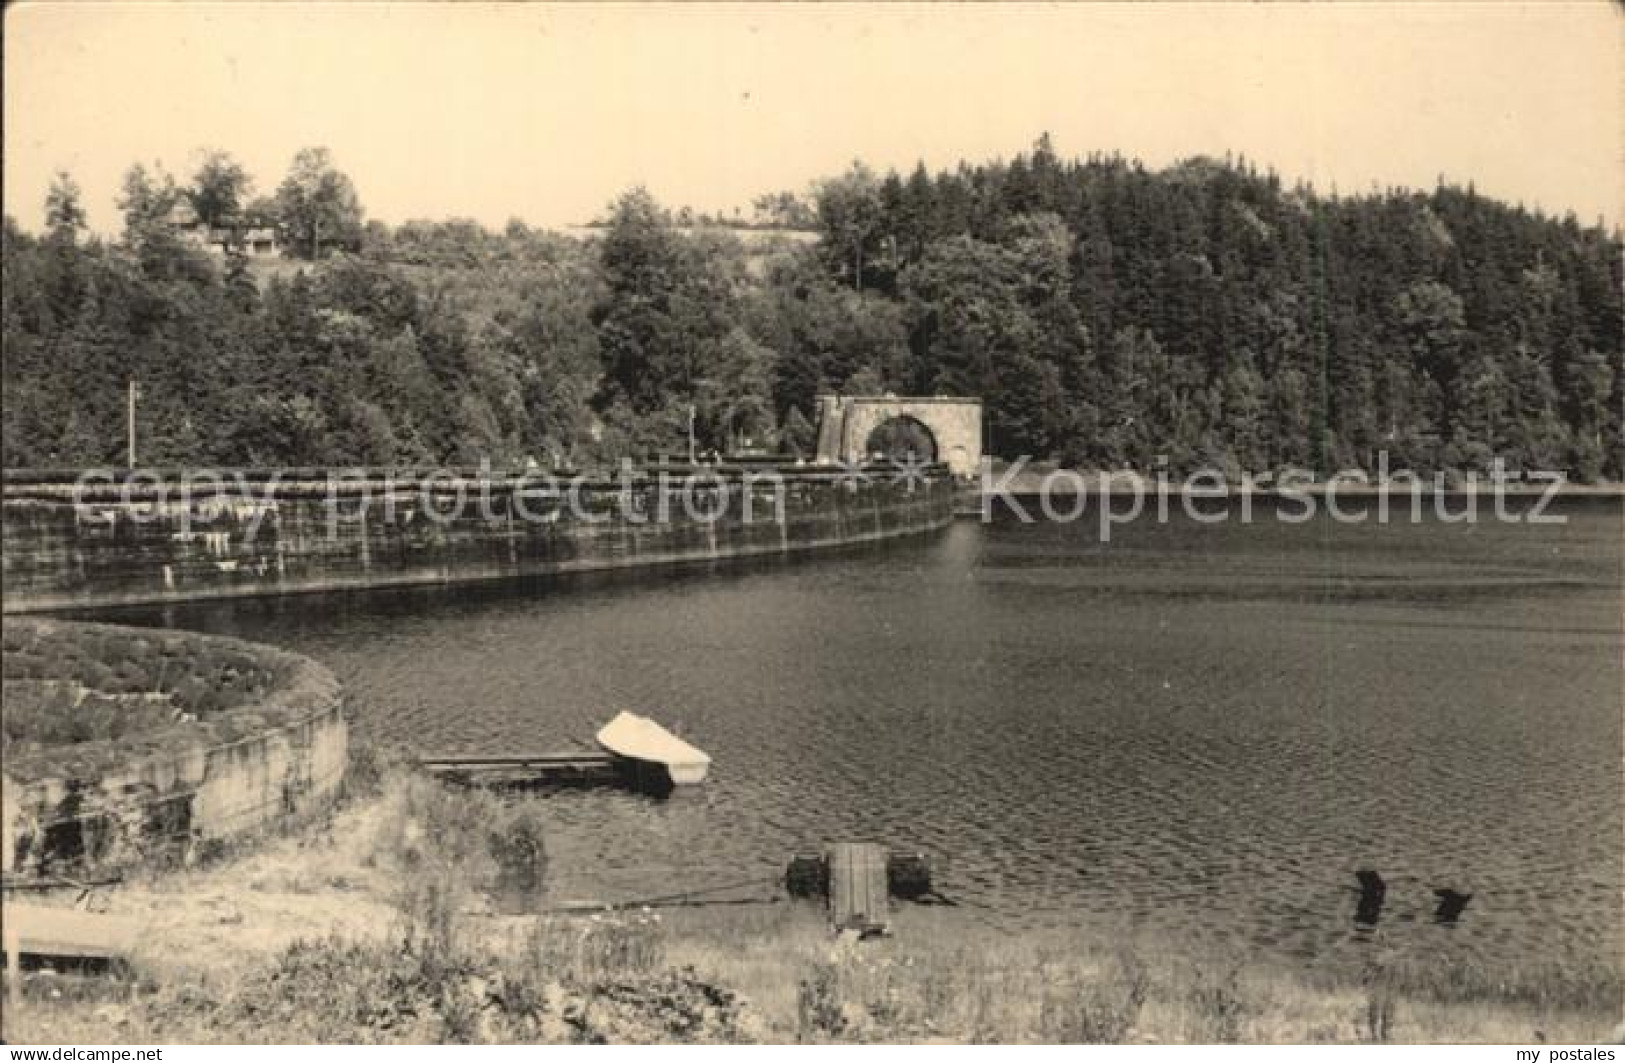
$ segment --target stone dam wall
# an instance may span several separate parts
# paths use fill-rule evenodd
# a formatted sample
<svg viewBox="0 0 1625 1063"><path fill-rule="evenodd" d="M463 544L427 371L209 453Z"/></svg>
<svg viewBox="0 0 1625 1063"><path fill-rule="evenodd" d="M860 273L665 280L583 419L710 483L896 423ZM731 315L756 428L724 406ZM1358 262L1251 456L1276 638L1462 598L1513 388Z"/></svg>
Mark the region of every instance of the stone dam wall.
<svg viewBox="0 0 1625 1063"><path fill-rule="evenodd" d="M6 614L196 599L447 583L779 554L913 535L939 528L952 521L955 487L946 468L934 466L905 475L882 467L861 475L833 469L710 470L680 482L651 472L626 480L541 481L535 478L396 481L391 479L259 473L218 487L175 479L75 485L70 479L7 475L0 528L4 591L0 604Z"/></svg>
<svg viewBox="0 0 1625 1063"><path fill-rule="evenodd" d="M328 670L308 658L240 640L178 632L28 618L7 618L0 626L0 694L3 698L3 792L0 796L0 868L8 875L97 874L155 861L188 859L204 847L298 819L325 807L338 792L348 759L347 730L339 684Z"/></svg>

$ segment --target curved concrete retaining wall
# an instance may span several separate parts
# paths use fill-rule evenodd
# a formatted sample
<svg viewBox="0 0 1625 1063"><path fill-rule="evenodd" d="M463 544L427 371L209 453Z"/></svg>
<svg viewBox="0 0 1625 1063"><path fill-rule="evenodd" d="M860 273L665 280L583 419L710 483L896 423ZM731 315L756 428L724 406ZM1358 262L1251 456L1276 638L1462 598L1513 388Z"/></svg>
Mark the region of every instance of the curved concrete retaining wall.
<svg viewBox="0 0 1625 1063"><path fill-rule="evenodd" d="M347 730L339 684L328 670L308 658L240 640L180 632L14 618L0 625L6 712L0 869L29 874L111 870L159 858L187 858L198 845L222 841L323 808L337 793L347 762Z"/></svg>
<svg viewBox="0 0 1625 1063"><path fill-rule="evenodd" d="M936 466L906 477L884 468L862 476L839 470L725 470L706 473L721 485L708 499L718 503L718 519L697 519L646 476L630 489L612 480L579 485L569 500L533 481L470 481L384 490L375 484L305 480L270 482L262 472L246 488L132 491L117 484L88 491L60 482L6 480L3 529L4 612L10 613L166 601L495 579L784 553L911 535L942 527L952 520L955 487L945 467ZM451 519L436 511L452 490L484 492L480 505L464 505ZM780 487L749 482L764 474L780 477Z"/></svg>

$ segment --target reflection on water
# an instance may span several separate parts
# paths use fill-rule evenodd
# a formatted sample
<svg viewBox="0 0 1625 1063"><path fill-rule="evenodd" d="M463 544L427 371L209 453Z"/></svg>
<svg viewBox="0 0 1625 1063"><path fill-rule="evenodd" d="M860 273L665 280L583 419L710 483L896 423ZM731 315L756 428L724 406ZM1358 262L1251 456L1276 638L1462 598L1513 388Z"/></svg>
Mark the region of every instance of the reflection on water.
<svg viewBox="0 0 1625 1063"><path fill-rule="evenodd" d="M1306 957L1345 947L1361 893L1356 871L1376 868L1384 879L1383 926L1431 934L1441 889L1473 895L1450 939L1495 959L1608 959L1621 949L1621 510L1618 501L1570 503L1567 525L1131 524L1101 545L1089 519L1074 525L963 522L935 538L810 561L535 584L230 603L121 614L116 618L220 630L288 645L329 662L347 683L362 730L427 749L482 751L566 747L623 707L674 725L716 759L710 783L665 803L603 791L548 797L553 899L629 898L777 873L790 853L833 839L870 839L933 854L942 891L966 903L968 916L1023 927L1136 925Z"/></svg>

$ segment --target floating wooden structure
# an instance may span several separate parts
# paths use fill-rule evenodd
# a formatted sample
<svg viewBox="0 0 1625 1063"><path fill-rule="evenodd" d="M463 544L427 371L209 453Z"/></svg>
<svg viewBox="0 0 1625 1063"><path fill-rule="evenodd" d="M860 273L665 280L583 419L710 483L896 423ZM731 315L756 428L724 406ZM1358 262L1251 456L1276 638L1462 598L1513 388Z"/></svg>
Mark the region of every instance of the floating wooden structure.
<svg viewBox="0 0 1625 1063"><path fill-rule="evenodd" d="M785 888L792 897L826 897L832 926L838 930L852 929L864 935L886 932L889 919L889 897L917 900L933 897L930 866L923 854L890 852L880 845L868 843L832 843L821 853L792 856L786 868Z"/></svg>
<svg viewBox="0 0 1625 1063"><path fill-rule="evenodd" d="M568 786L614 785L626 781L624 767L614 755L599 751L586 750L574 752L498 755L441 755L420 757L417 762L422 769L446 780L463 784L510 785L542 784Z"/></svg>
<svg viewBox="0 0 1625 1063"><path fill-rule="evenodd" d="M829 872L829 909L832 926L837 930L855 930L862 936L886 933L889 923L887 872L887 853L883 847L869 843L835 843L825 851Z"/></svg>
<svg viewBox="0 0 1625 1063"><path fill-rule="evenodd" d="M938 897L933 888L930 864L924 854L916 852L887 852L885 859L887 893L892 897L909 900L919 900ZM786 867L785 882L786 891L793 897L827 897L830 893L830 869L827 851L816 854L799 854L791 857Z"/></svg>
<svg viewBox="0 0 1625 1063"><path fill-rule="evenodd" d="M588 786L619 785L654 794L667 794L676 786L696 785L706 777L712 758L645 717L623 712L598 731L596 738L602 748L546 753L470 755L424 755L417 762L422 769L447 781L470 785L511 786Z"/></svg>

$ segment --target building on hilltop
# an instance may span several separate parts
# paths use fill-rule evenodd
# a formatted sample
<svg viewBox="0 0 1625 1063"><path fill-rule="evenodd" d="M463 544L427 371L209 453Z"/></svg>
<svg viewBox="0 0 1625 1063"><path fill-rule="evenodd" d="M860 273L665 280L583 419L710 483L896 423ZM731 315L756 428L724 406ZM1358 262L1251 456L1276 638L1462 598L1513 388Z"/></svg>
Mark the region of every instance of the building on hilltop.
<svg viewBox="0 0 1625 1063"><path fill-rule="evenodd" d="M182 197L171 211L168 220L171 227L181 238L205 251L222 257L234 249L255 258L265 258L280 254L282 247L275 225L265 218L249 214L223 219L222 224L208 225L186 199Z"/></svg>

